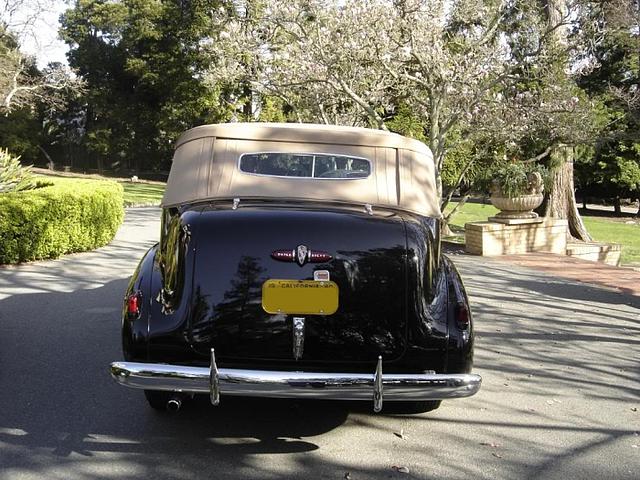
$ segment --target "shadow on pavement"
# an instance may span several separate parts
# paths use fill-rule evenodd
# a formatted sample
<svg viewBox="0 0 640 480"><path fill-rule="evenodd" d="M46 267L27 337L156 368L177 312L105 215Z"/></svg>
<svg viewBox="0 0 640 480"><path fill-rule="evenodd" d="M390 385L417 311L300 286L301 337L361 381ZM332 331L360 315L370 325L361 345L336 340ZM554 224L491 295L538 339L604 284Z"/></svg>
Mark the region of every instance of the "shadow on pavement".
<svg viewBox="0 0 640 480"><path fill-rule="evenodd" d="M119 279L98 288L67 293L56 292L16 295L0 301L0 323L3 333L0 343L1 384L0 393L0 458L3 469L35 472L50 479L51 455L65 459L63 464L100 453L136 455L136 466L142 477L158 476L172 478L156 470L162 463L156 456L180 463L181 478L198 475L202 459L212 458L220 465L235 471L242 468L247 456L262 454L302 453L317 450L318 446L307 438L323 434L343 424L349 414L348 406L336 403L226 398L218 408L210 407L205 397L192 400L176 415L155 412L148 407L142 392L121 388L108 375L108 363L122 358L120 347L120 304L128 279ZM102 478L102 475L78 472L78 478ZM251 464L251 471L256 474L256 465Z"/></svg>
<svg viewBox="0 0 640 480"><path fill-rule="evenodd" d="M87 271L66 263L63 270L87 281L67 292L49 288L6 296L0 303L0 478L95 479L130 478L178 479L195 478L339 478L351 471L353 480L368 478L637 478L637 422L640 382L637 374L640 355L640 310L624 295L473 257L453 256L462 273L470 295L476 323L476 371L483 376L483 389L474 398L445 402L439 411L420 416L371 415L368 408L336 403L224 398L220 407L212 408L205 399L197 399L176 415L161 415L148 408L142 392L124 389L110 379L107 368L111 361L120 359L120 303L138 251L125 253L128 266L111 270L111 279L96 287L88 276L98 256L80 258ZM62 269L60 260L31 274L46 276L49 268ZM412 471L408 476L393 471L392 465L408 465ZM395 435L403 429L406 439Z"/></svg>

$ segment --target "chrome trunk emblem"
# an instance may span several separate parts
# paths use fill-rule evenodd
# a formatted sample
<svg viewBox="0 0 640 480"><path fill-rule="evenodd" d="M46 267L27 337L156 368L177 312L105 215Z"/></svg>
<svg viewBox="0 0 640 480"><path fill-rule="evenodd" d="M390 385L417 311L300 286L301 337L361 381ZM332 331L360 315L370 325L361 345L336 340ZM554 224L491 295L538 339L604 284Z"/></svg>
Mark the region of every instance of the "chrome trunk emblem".
<svg viewBox="0 0 640 480"><path fill-rule="evenodd" d="M308 255L309 251L306 245L298 245L296 248L296 262L301 266L303 266L306 262L308 258Z"/></svg>
<svg viewBox="0 0 640 480"><path fill-rule="evenodd" d="M299 360L302 357L304 348L304 340L305 322L305 318L301 317L293 317L293 356L295 360Z"/></svg>

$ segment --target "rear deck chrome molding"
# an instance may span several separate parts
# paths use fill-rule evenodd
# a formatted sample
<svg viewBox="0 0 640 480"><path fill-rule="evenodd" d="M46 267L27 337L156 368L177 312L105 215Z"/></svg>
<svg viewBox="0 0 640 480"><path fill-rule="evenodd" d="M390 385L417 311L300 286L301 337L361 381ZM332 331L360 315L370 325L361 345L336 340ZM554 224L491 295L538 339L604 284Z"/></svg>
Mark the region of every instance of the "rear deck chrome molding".
<svg viewBox="0 0 640 480"><path fill-rule="evenodd" d="M131 388L209 394L214 406L220 401L220 396L230 395L281 398L308 398L338 400L358 400L371 401L373 396L375 412L381 410L383 401L420 401L450 399L472 396L481 388L481 376L474 374L382 374L382 358L379 357L375 373L331 373L272 371L218 368L212 351L210 368L163 364L127 362L113 362L110 367L111 376L120 384Z"/></svg>

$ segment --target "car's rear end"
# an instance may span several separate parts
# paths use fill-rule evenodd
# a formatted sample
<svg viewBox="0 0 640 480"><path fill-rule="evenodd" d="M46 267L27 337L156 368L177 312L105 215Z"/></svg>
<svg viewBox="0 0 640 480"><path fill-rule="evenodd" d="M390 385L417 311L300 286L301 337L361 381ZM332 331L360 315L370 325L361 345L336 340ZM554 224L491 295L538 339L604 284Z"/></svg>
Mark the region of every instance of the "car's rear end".
<svg viewBox="0 0 640 480"><path fill-rule="evenodd" d="M437 265L435 239L429 226L413 216L389 210L370 212L355 207L297 203L249 202L232 207L231 202L194 206L166 218L167 240L154 251L155 258L146 277L149 285L133 285L129 294L139 295L146 310L128 322L147 323L135 330L144 334L125 339L126 358L134 363L118 363L113 371L122 384L148 389L202 393L213 389L225 394L356 399L373 398L378 370L381 395L388 401L424 401L470 395L479 388L479 378L465 374L470 365L471 324L461 326L452 319L453 311L465 298L452 299L450 282L445 265ZM212 365L218 372L218 386L211 386ZM463 346L457 341L465 333L467 339ZM156 363L167 363L171 367L157 367Z"/></svg>
<svg viewBox="0 0 640 480"><path fill-rule="evenodd" d="M440 255L437 207L423 202L420 193L405 194L400 185L431 177L418 167L402 167L403 153L362 137L340 137L340 141L364 143L358 146L276 144L273 139L282 131L270 129L268 142L256 143L215 139L188 146L185 171L174 168L163 210L161 242L141 261L127 292L123 323L123 342L126 361L112 364L112 375L120 384L145 390L154 407L190 393L208 393L214 405L222 395L372 400L377 412L384 402L430 402L472 395L480 388L480 377L469 373L472 362L473 328L464 289L453 265ZM196 193L174 192L193 176ZM210 183L213 171L220 173L214 189ZM309 153L334 149L345 153ZM211 164L211 158L220 159L221 165ZM320 200L324 188L330 198ZM198 182L204 175L209 183Z"/></svg>

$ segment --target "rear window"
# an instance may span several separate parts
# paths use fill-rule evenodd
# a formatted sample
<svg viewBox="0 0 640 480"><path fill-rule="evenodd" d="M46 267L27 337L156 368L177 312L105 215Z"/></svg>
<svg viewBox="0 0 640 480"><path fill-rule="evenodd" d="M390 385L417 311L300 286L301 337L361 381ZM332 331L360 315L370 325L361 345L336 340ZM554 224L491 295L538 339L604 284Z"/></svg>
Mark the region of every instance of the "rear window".
<svg viewBox="0 0 640 480"><path fill-rule="evenodd" d="M253 174L280 177L314 178L321 179L337 179L364 178L369 176L371 172L371 164L369 160L362 158L343 155L299 153L265 152L244 154L240 157L239 167L242 172Z"/></svg>

